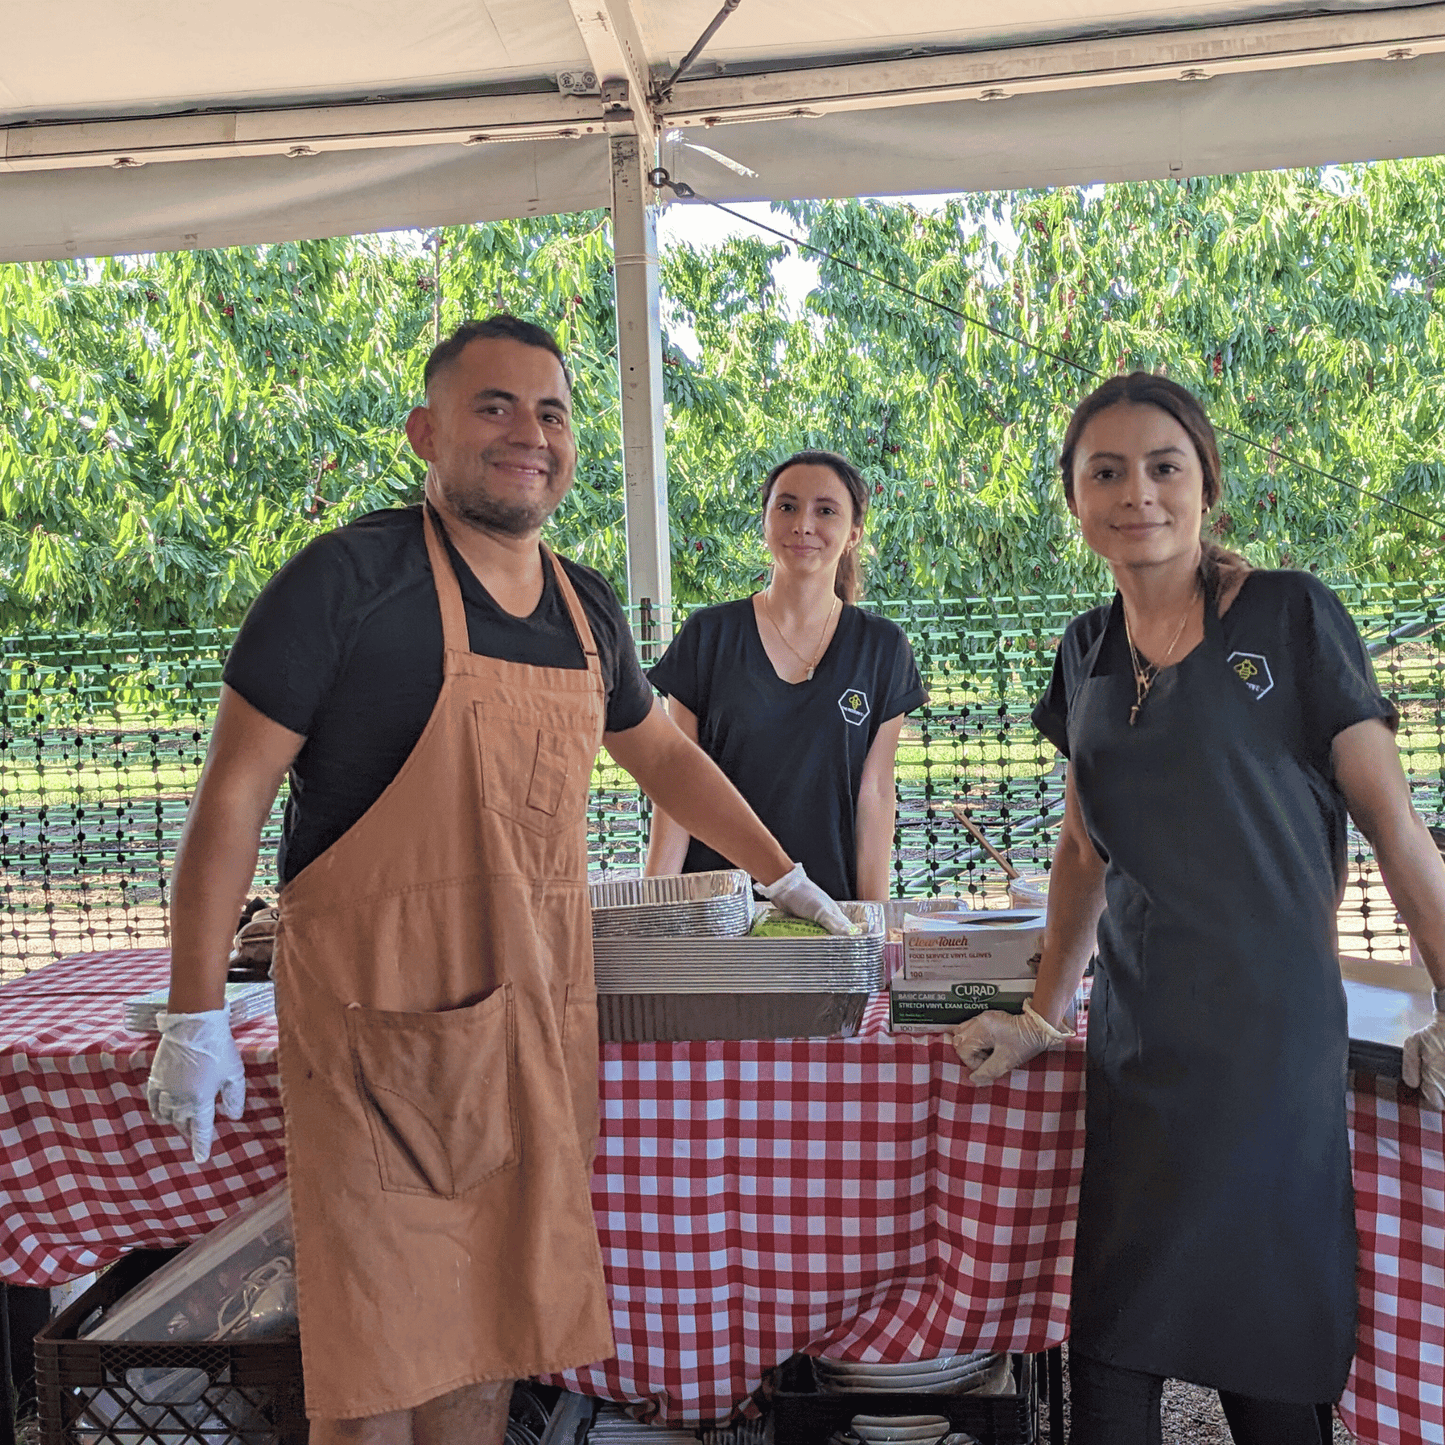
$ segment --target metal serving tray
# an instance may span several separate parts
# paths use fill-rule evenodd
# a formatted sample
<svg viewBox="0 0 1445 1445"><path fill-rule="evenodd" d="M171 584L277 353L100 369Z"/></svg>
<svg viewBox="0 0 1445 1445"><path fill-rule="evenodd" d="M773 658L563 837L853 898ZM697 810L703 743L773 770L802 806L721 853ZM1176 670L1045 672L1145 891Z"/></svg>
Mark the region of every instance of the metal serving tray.
<svg viewBox="0 0 1445 1445"><path fill-rule="evenodd" d="M694 874L657 877L632 877L593 882L590 887L594 939L675 938L737 938L749 930L752 908L750 878L743 870L721 870Z"/></svg>
<svg viewBox="0 0 1445 1445"><path fill-rule="evenodd" d="M598 994L599 1037L602 1041L623 1043L689 1040L734 1040L776 1038L850 1037L856 1033L870 994L826 991L781 993L640 993Z"/></svg>
<svg viewBox="0 0 1445 1445"><path fill-rule="evenodd" d="M879 903L841 903L844 913L864 931L854 936L702 938L601 938L594 941L595 974L599 994L667 994L671 995L836 993L867 994L886 985L884 913Z"/></svg>

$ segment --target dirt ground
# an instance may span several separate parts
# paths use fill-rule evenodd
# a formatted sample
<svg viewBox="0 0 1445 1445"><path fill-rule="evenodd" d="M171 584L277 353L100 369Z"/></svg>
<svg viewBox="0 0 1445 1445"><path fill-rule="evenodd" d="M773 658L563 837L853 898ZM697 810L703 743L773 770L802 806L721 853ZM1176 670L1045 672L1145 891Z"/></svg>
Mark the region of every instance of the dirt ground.
<svg viewBox="0 0 1445 1445"><path fill-rule="evenodd" d="M1165 1386L1162 1408L1164 1445L1232 1445L1232 1437L1214 1390L1170 1380ZM1354 1438L1336 1418L1332 1445L1353 1445ZM1064 1359L1066 1428L1068 1419L1068 1353L1066 1345L1063 1351ZM1052 1445L1060 1445L1050 1440L1046 1415L1040 1439Z"/></svg>

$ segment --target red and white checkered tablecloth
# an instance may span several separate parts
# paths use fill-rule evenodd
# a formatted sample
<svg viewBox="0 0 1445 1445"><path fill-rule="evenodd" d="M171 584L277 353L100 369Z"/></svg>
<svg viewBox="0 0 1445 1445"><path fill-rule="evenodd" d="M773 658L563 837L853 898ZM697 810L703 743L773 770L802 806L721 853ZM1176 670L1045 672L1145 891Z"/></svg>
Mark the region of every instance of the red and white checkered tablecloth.
<svg viewBox="0 0 1445 1445"><path fill-rule="evenodd" d="M888 1036L877 1000L855 1040L604 1046L601 1078L602 1124L592 1190L611 1296L618 1357L564 1378L589 1394L652 1403L666 1420L721 1418L758 1387L764 1373L795 1350L825 1348L889 1361L969 1346L1037 1350L1065 1338L1077 1173L1083 1150L1082 1049L1073 1044L984 1091L969 1087L947 1041ZM0 990L0 1135L10 1167L0 1185L0 1274L14 1283L49 1284L79 1275L131 1248L178 1243L200 1235L284 1173L273 1020L238 1033L251 1091L244 1120L220 1123L211 1161L196 1167L170 1133L151 1124L142 1097L154 1040L122 1029L123 1000L165 982L166 953L146 951L73 957ZM1361 1076L1351 1097L1351 1125L1359 1209L1362 1305L1359 1353L1341 1414L1360 1441L1442 1445L1442 1344L1445 1340L1445 1186L1440 1115L1421 1111L1396 1084Z"/></svg>
<svg viewBox="0 0 1445 1445"><path fill-rule="evenodd" d="M1081 1048L1070 1047L987 1091L970 1088L947 1040L896 1038L882 1032L879 1008L855 1040L631 1045L604 1050L603 1120L592 1186L619 1343L618 1359L562 1377L584 1393L655 1402L664 1417L721 1417L791 1352L823 1348L865 1358L929 1357L971 1347L1037 1351L1064 1339L1083 1128Z"/></svg>
<svg viewBox="0 0 1445 1445"><path fill-rule="evenodd" d="M247 1106L243 1120L221 1122L210 1161L196 1167L175 1132L156 1125L149 1117L144 1094L156 1036L131 1033L123 1027L125 1000L165 985L169 967L168 950L146 950L75 955L0 987L0 1145L6 1165L0 1183L0 1277L13 1284L46 1286L78 1277L134 1248L180 1245L200 1236L285 1176L274 1019L258 1022L236 1034L247 1068Z"/></svg>
<svg viewBox="0 0 1445 1445"><path fill-rule="evenodd" d="M1340 1413L1356 1439L1388 1445L1445 1445L1445 1119L1440 1112L1420 1108L1413 1092L1390 1080L1356 1073L1349 1101L1359 1252L1360 1313L1355 1362Z"/></svg>

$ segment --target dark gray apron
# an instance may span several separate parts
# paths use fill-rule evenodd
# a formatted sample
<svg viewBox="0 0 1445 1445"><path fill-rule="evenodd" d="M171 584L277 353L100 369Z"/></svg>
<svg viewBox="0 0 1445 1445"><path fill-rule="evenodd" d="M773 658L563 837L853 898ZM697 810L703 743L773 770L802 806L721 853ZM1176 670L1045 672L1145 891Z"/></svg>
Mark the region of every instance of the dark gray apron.
<svg viewBox="0 0 1445 1445"><path fill-rule="evenodd" d="M1179 663L1159 674L1133 728L1127 722L1135 698L1117 597L1107 626L1085 661L1067 716L1073 776L1088 833L1109 865L1087 1039L1087 1128L1072 1295L1072 1349L1106 1362L1266 1399L1311 1403L1337 1399L1346 1383L1356 1332L1355 1227L1345 1111L1348 1028L1334 935L1338 842L1346 821L1341 794L1290 742L1289 706L1265 707L1231 670L1213 597L1206 597L1204 642ZM1288 688L1289 658L1277 658L1278 686Z"/></svg>

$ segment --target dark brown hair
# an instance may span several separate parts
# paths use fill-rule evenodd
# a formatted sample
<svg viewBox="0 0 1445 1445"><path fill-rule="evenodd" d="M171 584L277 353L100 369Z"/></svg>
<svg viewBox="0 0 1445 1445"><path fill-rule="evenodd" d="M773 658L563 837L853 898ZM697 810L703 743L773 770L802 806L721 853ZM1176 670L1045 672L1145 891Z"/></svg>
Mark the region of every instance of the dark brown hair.
<svg viewBox="0 0 1445 1445"><path fill-rule="evenodd" d="M1200 461L1203 484L1203 499L1206 510L1213 508L1222 496L1221 464L1215 432L1201 403L1193 394L1169 378L1140 370L1106 380L1079 403L1071 418L1064 437L1059 460L1065 497L1072 504L1074 491L1074 463L1078 442L1087 424L1100 413L1119 404L1151 405L1165 411L1186 431ZM1246 559L1202 537L1201 571L1217 592L1221 570L1250 567Z"/></svg>
<svg viewBox="0 0 1445 1445"><path fill-rule="evenodd" d="M497 313L483 320L471 320L460 323L455 331L432 350L424 367L424 390L428 392L435 376L454 362L471 342L483 339L503 339L512 340L547 351L559 361L570 393L572 380L563 354L554 336L543 327L507 313Z"/></svg>
<svg viewBox="0 0 1445 1445"><path fill-rule="evenodd" d="M1066 499L1073 501L1073 467L1076 448L1084 428L1098 413L1120 404L1142 404L1155 406L1169 414L1188 434L1200 461L1203 475L1203 498L1206 508L1213 508L1221 493L1219 452L1213 428L1201 404L1190 392L1168 378L1141 371L1110 378L1083 399L1074 411L1066 431L1060 455L1060 466Z"/></svg>
<svg viewBox="0 0 1445 1445"><path fill-rule="evenodd" d="M778 478L789 468L802 465L823 466L833 471L848 492L852 506L852 525L862 525L866 517L869 504L868 486L858 469L842 455L826 450L804 450L794 454L772 468L765 480L761 490L761 502L764 513ZM844 603L856 603L862 595L863 588L857 560L857 546L849 546L842 555L835 571L834 592Z"/></svg>

